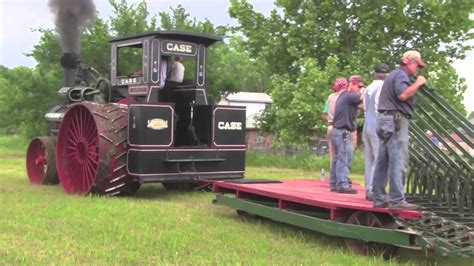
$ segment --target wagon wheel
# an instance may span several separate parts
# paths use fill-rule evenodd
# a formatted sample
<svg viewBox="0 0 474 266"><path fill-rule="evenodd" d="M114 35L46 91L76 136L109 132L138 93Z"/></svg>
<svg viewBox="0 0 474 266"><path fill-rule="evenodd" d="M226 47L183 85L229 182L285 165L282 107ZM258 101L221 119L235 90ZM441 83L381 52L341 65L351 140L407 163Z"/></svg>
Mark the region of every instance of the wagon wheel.
<svg viewBox="0 0 474 266"><path fill-rule="evenodd" d="M84 102L71 106L64 116L60 126L57 141L57 154L56 152L58 174L64 190L68 193L77 194L83 194L92 193L102 195L120 195L125 196L134 195L141 184L128 175L126 154L127 150L126 142L127 132L127 109L114 104L103 104Z"/></svg>
<svg viewBox="0 0 474 266"><path fill-rule="evenodd" d="M32 140L29 145L27 152L26 165L28 177L31 183L36 184L58 184L59 181L56 169L55 152L55 144L56 140L55 137L37 137Z"/></svg>
<svg viewBox="0 0 474 266"><path fill-rule="evenodd" d="M361 240L349 239L345 239L346 245L356 253L362 255L370 256L371 255L382 255L384 259L388 259L395 256L398 250L398 247L392 245L379 243L375 242L366 242ZM368 212L363 211L359 211L352 214L347 221L348 224L380 228L385 228L396 229L397 225L393 218L387 215L382 214L378 215Z"/></svg>

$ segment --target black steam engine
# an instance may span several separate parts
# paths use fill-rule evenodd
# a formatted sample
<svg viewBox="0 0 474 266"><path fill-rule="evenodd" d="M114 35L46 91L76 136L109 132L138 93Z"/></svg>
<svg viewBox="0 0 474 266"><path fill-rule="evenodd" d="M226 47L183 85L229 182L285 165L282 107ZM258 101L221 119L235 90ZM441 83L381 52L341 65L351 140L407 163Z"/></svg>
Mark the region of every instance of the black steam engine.
<svg viewBox="0 0 474 266"><path fill-rule="evenodd" d="M81 67L77 54L64 54L60 62L65 70L65 86L58 91L63 104L55 107L46 115L53 137L39 137L32 140L27 152L27 167L29 179L33 183L50 184L60 182L66 192L79 194L92 193L111 195L133 195L144 182L160 182L167 188L193 188L202 180L243 178L245 167L245 107L209 105L206 91L206 68L207 48L222 38L205 34L174 31L158 31L111 40L111 71L110 80L103 78L91 68ZM166 80L174 69L174 61L180 61L185 69L183 82ZM89 82L92 78L94 87Z"/></svg>

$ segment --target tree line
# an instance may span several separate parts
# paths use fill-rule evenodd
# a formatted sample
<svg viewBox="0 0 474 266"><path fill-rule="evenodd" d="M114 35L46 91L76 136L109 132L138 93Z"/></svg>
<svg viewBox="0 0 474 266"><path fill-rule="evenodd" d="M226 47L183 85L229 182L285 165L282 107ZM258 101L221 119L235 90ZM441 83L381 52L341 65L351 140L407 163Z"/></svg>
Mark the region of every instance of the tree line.
<svg viewBox="0 0 474 266"><path fill-rule="evenodd" d="M109 0L113 13L107 18L98 18L85 29L81 41L81 61L95 68L105 76L109 74L109 39L148 31L172 29L208 33L225 36L225 42L211 46L208 59L208 92L211 99L216 103L222 94L239 91L266 92L271 95L273 102L265 111L259 121L263 130L275 133L276 137L275 145L281 147L293 145L302 146L309 145L312 129L325 127L319 116L329 92L329 86L336 77L357 74L364 76L367 84L371 81L371 72L374 65L383 61L395 68L402 53L408 49L418 49L429 64L422 73L429 78L429 85L434 88L454 106L464 112L462 97L467 87L464 80L459 78L451 63L454 59L462 59L470 48L465 42L474 38L474 21L468 17L474 10L471 0L444 1L421 1L293 0L275 0L275 8L266 16L254 10L252 5L244 0L230 0L229 15L239 21L237 26L215 25L207 19L198 21L180 5L151 15L145 1L135 4L129 4L124 0ZM28 54L38 63L34 68L20 67L9 69L0 65L0 129L0 133L19 133L27 137L48 133L43 115L58 102L56 92L62 86L63 74L59 61L61 53L55 29L35 29L41 33L40 40Z"/></svg>

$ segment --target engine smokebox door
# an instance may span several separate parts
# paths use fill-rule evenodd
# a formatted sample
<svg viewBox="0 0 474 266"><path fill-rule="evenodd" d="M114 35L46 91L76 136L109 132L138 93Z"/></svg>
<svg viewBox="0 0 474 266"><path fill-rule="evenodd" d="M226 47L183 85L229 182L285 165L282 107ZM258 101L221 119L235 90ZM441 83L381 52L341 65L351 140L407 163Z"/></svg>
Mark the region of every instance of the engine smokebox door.
<svg viewBox="0 0 474 266"><path fill-rule="evenodd" d="M128 131L128 142L130 146L139 147L168 147L173 145L174 139L174 110L171 105L163 104L133 104L129 106Z"/></svg>
<svg viewBox="0 0 474 266"><path fill-rule="evenodd" d="M246 147L246 114L245 107L238 107L218 106L214 108L213 115L213 144L217 147Z"/></svg>

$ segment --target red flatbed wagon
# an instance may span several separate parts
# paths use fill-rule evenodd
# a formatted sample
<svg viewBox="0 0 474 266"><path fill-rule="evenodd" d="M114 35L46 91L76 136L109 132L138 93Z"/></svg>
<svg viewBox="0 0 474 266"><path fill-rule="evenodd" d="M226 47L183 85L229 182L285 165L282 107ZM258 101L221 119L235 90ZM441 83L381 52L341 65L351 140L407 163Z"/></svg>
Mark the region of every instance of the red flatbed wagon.
<svg viewBox="0 0 474 266"><path fill-rule="evenodd" d="M435 244L419 232L403 225L408 221L416 222L422 220L425 214L423 211L411 210L391 210L387 208L374 208L371 201L365 200L365 190L361 185L353 184L354 188L358 190L358 194L342 194L329 191L329 185L327 180L285 180L279 181L260 179L244 179L242 180L219 181L213 182L213 192L217 194L214 203L224 205L236 209L239 215L255 215L261 217L334 236L346 238L346 244L357 253L366 255L373 254L381 254L385 257L393 256L399 247L419 249L431 249L444 256L452 255L449 241L441 242L437 237Z"/></svg>

